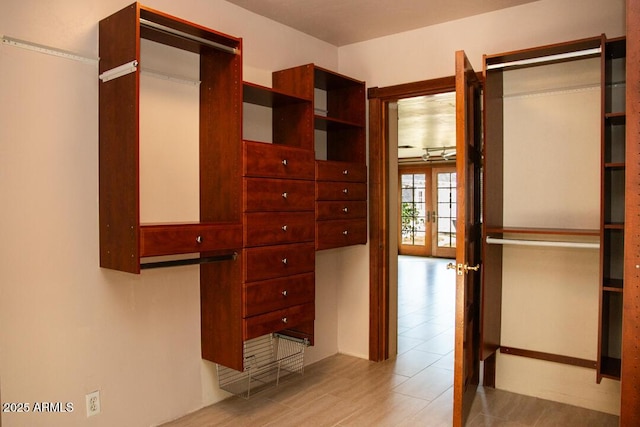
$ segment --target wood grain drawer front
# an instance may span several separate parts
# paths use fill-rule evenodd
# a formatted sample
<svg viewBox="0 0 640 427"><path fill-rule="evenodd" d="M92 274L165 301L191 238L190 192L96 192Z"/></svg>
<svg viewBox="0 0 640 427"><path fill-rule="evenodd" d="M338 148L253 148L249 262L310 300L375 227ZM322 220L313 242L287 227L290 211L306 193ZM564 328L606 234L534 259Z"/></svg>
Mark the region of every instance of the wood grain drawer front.
<svg viewBox="0 0 640 427"><path fill-rule="evenodd" d="M353 220L318 221L316 224L317 230L316 248L319 250L347 246L358 244L365 244L367 241L367 223L366 219L356 219Z"/></svg>
<svg viewBox="0 0 640 427"><path fill-rule="evenodd" d="M253 213L245 214L244 240L247 247L293 243L314 241L315 237L315 225L313 212L288 212L284 213Z"/></svg>
<svg viewBox="0 0 640 427"><path fill-rule="evenodd" d="M321 181L337 181L360 182L367 182L367 169L365 164L329 161L316 161L316 180Z"/></svg>
<svg viewBox="0 0 640 427"><path fill-rule="evenodd" d="M306 273L306 274L291 276L284 278L255 282L246 283L244 286L244 304L245 302L243 317L249 317L285 308L291 306L314 302L315 294L315 273Z"/></svg>
<svg viewBox="0 0 640 427"><path fill-rule="evenodd" d="M272 144L249 141L244 141L244 176L278 178L314 180L315 166L314 151Z"/></svg>
<svg viewBox="0 0 640 427"><path fill-rule="evenodd" d="M252 317L246 318L244 322L245 341L254 338L267 334L280 331L286 329L295 327L303 323L310 322L315 319L315 307L314 303L308 303L289 307L285 309L275 311Z"/></svg>
<svg viewBox="0 0 640 427"><path fill-rule="evenodd" d="M316 196L317 200L335 201L340 200L367 200L367 183L333 182L318 182L316 185Z"/></svg>
<svg viewBox="0 0 640 427"><path fill-rule="evenodd" d="M315 271L315 253L314 242L307 243L284 245L262 247L245 249L245 282L258 281Z"/></svg>
<svg viewBox="0 0 640 427"><path fill-rule="evenodd" d="M315 206L314 202L315 196L314 181L304 181L273 179L252 178L244 178L245 204L245 212L265 212L288 211L315 211Z"/></svg>
<svg viewBox="0 0 640 427"><path fill-rule="evenodd" d="M348 219L361 218L365 218L367 214L367 201L319 201L316 206L316 220Z"/></svg>
<svg viewBox="0 0 640 427"><path fill-rule="evenodd" d="M239 249L242 245L242 224L192 224L170 225L148 225L140 227L140 256L145 257L189 253Z"/></svg>

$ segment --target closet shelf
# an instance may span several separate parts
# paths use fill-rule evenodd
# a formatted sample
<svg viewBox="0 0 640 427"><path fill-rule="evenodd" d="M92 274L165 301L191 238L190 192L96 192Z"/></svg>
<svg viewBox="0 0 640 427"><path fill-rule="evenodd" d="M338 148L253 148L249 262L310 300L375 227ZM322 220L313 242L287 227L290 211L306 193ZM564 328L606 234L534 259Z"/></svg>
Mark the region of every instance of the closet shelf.
<svg viewBox="0 0 640 427"><path fill-rule="evenodd" d="M248 82L243 82L243 101L252 104L264 106L269 108L299 103L311 103L310 99L300 97L285 93L285 92Z"/></svg>

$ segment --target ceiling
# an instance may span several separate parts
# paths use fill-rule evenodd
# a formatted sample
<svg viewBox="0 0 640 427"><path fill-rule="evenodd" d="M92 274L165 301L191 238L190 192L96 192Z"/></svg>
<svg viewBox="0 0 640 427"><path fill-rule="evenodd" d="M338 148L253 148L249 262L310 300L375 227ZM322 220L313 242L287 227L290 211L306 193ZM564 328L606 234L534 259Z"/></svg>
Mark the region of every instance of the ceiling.
<svg viewBox="0 0 640 427"><path fill-rule="evenodd" d="M401 99L397 102L398 118L398 159L422 157L426 152L425 148L429 148L429 153L432 159L441 159L442 151L445 147L455 147L456 142L455 92ZM448 149L446 153L451 153L456 150Z"/></svg>
<svg viewBox="0 0 640 427"><path fill-rule="evenodd" d="M537 0L226 0L233 4L276 21L337 46L341 46L471 16L532 2Z"/></svg>
<svg viewBox="0 0 640 427"><path fill-rule="evenodd" d="M528 3L537 0L226 0L231 3L325 41L336 46L342 46L449 21ZM426 152L425 148L455 146L455 97L451 94L411 98L398 102L398 158L419 158ZM434 150L429 152L438 157L442 150Z"/></svg>

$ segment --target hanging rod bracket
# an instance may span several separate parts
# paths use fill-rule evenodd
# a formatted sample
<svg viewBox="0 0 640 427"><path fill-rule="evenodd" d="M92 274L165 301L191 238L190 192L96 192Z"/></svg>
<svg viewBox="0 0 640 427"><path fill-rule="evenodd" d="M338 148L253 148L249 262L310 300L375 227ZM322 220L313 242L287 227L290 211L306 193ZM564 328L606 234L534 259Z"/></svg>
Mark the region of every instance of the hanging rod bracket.
<svg viewBox="0 0 640 427"><path fill-rule="evenodd" d="M134 60L129 62L113 68L104 72L99 75L99 79L103 82L107 82L120 77L131 73L136 71L138 66L138 60Z"/></svg>

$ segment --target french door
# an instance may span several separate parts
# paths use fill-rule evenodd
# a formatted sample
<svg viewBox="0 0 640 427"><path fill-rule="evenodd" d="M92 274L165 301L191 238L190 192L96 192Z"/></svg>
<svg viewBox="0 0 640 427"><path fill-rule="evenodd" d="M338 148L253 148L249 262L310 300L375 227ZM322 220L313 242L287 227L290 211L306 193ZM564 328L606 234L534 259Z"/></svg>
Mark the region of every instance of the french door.
<svg viewBox="0 0 640 427"><path fill-rule="evenodd" d="M423 166L401 166L399 176L399 229L399 254L404 255L432 256L441 257L455 257L456 237L456 171L454 166L439 166L425 165Z"/></svg>

